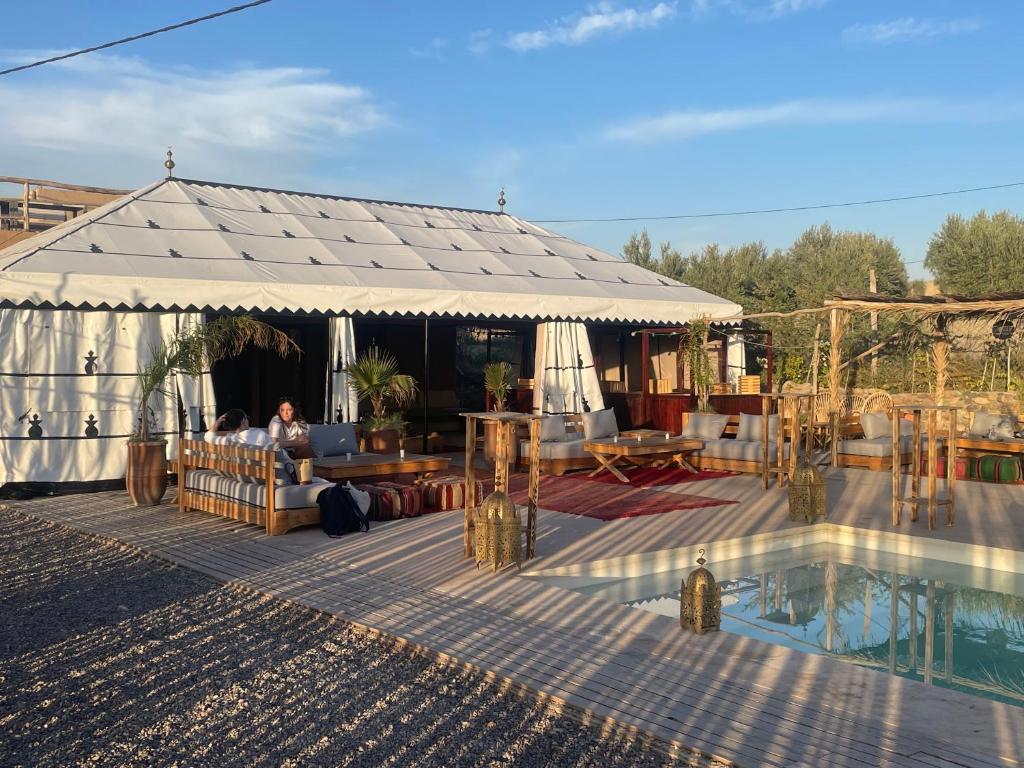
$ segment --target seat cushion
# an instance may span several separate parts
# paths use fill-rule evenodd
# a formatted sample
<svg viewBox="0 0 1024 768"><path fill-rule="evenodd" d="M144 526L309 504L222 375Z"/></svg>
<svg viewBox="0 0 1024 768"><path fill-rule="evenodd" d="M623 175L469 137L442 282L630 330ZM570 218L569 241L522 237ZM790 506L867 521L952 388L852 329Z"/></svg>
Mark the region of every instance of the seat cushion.
<svg viewBox="0 0 1024 768"><path fill-rule="evenodd" d="M892 437L890 435L883 437L840 440L837 445L838 454L843 454L870 457L888 457L892 455ZM913 434L901 434L900 441L900 450L902 454L910 453L913 449ZM928 439L926 435L921 435L921 444L923 448L927 446ZM941 437L937 441L940 445L943 441Z"/></svg>
<svg viewBox="0 0 1024 768"><path fill-rule="evenodd" d="M264 483L244 482L224 475L215 471L198 469L188 471L184 487L212 496L244 502L256 506L264 506L266 501L266 487ZM317 495L333 484L321 478L314 477L311 483L306 485L278 485L275 490L275 508L280 509L297 509L317 506Z"/></svg>
<svg viewBox="0 0 1024 768"><path fill-rule="evenodd" d="M736 439L746 441L755 441L759 442L762 438L763 422L763 418L761 414L750 414L740 413L739 424L737 431ZM778 429L778 415L771 415L769 418L768 440L772 442L777 441Z"/></svg>
<svg viewBox="0 0 1024 768"><path fill-rule="evenodd" d="M582 417L585 437L590 440L616 436L619 432L615 415L612 409L603 410L584 413Z"/></svg>
<svg viewBox="0 0 1024 768"><path fill-rule="evenodd" d="M340 456L349 453L360 453L354 425L350 423L339 423L335 424L309 424L309 435L311 446L318 457Z"/></svg>
<svg viewBox="0 0 1024 768"><path fill-rule="evenodd" d="M744 441L736 439L721 438L705 440L704 448L697 455L725 459L759 462L762 460L762 441ZM768 446L769 462L777 456L777 443L769 441ZM790 445L784 444L784 456L788 457Z"/></svg>
<svg viewBox="0 0 1024 768"><path fill-rule="evenodd" d="M721 438L729 421L729 415L723 414L699 413L690 413L686 425L682 433L682 437L697 438L708 440L716 440Z"/></svg>
<svg viewBox="0 0 1024 768"><path fill-rule="evenodd" d="M541 420L540 439L543 442L558 442L566 440L566 429L565 420L563 415L546 416Z"/></svg>
<svg viewBox="0 0 1024 768"><path fill-rule="evenodd" d="M541 460L586 458L591 455L583 448L585 440L580 439L543 443L538 447ZM522 441L521 446L521 454L524 458L530 456L530 447L528 441Z"/></svg>

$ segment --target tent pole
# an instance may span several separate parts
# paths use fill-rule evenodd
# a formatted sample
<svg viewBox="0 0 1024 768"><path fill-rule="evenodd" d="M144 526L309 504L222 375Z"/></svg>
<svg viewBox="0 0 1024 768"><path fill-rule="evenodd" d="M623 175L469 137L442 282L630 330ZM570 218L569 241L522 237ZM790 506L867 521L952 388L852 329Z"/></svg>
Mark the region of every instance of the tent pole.
<svg viewBox="0 0 1024 768"><path fill-rule="evenodd" d="M424 318L424 324L423 328L424 338L423 344L424 362L423 410L423 426L422 449L423 454L427 454L429 446L429 419L428 415L430 387L430 363L429 340L429 318Z"/></svg>

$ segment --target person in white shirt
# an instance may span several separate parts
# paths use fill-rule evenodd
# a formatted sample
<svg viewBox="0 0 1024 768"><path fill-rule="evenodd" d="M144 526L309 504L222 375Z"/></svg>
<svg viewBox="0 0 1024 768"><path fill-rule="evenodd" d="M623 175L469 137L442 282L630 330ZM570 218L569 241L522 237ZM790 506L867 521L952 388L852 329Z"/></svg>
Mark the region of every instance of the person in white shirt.
<svg viewBox="0 0 1024 768"><path fill-rule="evenodd" d="M290 397L283 397L279 402L277 414L272 418L268 426L269 435L280 447L284 449L294 458L312 458L314 454L309 440L309 427L302 415L298 403Z"/></svg>
<svg viewBox="0 0 1024 768"><path fill-rule="evenodd" d="M264 448L269 446L275 441L266 430L250 427L248 416L243 410L235 408L228 411L217 419L212 428L205 433L204 438L206 442L213 444L244 444ZM228 434L217 434L220 432L228 432Z"/></svg>

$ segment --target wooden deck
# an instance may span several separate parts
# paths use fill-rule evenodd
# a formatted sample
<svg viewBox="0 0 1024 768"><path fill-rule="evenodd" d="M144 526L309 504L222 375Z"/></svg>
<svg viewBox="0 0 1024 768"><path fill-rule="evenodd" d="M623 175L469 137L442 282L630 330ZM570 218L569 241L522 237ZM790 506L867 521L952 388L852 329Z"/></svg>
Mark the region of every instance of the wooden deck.
<svg viewBox="0 0 1024 768"><path fill-rule="evenodd" d="M122 492L10 503L17 510L128 544L226 582L306 605L487 671L600 718L611 718L685 749L696 749L744 766L892 766L902 768L993 768L1019 765L1024 749L1024 710L724 633L698 637L681 632L673 620L547 586L508 570L494 577L461 557L462 512L456 511L377 525L371 532L333 540L310 528L270 539L258 528L198 513L181 514L169 504L150 509L133 509ZM541 511L536 569L716 540L791 527L785 515L785 490L762 492L758 479L747 475L680 485L679 491L739 500L741 504L605 522ZM904 532L1024 550L1024 489L967 483L959 484L958 527L928 532L925 522L903 525ZM831 521L888 531L887 474L843 469L830 479Z"/></svg>

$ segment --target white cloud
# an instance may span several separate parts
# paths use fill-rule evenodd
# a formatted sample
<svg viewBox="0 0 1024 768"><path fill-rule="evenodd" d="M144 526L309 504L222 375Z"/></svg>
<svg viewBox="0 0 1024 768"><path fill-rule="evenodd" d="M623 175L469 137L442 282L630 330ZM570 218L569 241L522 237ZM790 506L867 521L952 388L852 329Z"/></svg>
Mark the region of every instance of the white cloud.
<svg viewBox="0 0 1024 768"><path fill-rule="evenodd" d="M720 8L733 14L754 21L778 18L822 7L826 4L829 0L691 0L690 5L691 14L696 18L708 15L713 11Z"/></svg>
<svg viewBox="0 0 1024 768"><path fill-rule="evenodd" d="M879 122L925 123L942 122L985 122L1021 116L1020 110L1015 108L996 111L986 105L956 105L928 99L870 99L866 100L797 100L768 105L715 110L694 110L674 111L662 115L629 120L608 126L603 133L605 139L639 143L690 139L698 136L759 127L786 125L816 125Z"/></svg>
<svg viewBox="0 0 1024 768"><path fill-rule="evenodd" d="M589 7L585 13L563 18L550 24L546 28L509 34L505 42L506 46L516 51L523 52L545 48L554 45L581 45L599 36L612 33L654 28L675 16L677 3L673 2L661 2L645 11L634 8L617 8L607 1Z"/></svg>
<svg viewBox="0 0 1024 768"><path fill-rule="evenodd" d="M872 24L861 24L850 26L843 31L842 38L844 42L856 44L887 44L954 36L979 30L984 24L977 18L965 18L943 21L908 17L900 19Z"/></svg>
<svg viewBox="0 0 1024 768"><path fill-rule="evenodd" d="M65 74L59 81L48 80L45 88L33 79L0 83L0 131L5 151L52 150L75 154L95 153L120 158L154 157L170 144L196 168L208 162L215 170L241 160L285 155L332 147L390 121L366 89L332 81L323 70L300 68L244 68L209 72L157 69L137 59L94 54L51 65ZM7 53L10 60L35 58L35 54Z"/></svg>
<svg viewBox="0 0 1024 768"><path fill-rule="evenodd" d="M494 34L493 30L488 28L475 31L470 34L467 47L469 51L475 54L482 54L487 52L493 46L494 40Z"/></svg>
<svg viewBox="0 0 1024 768"><path fill-rule="evenodd" d="M414 47L409 49L411 55L418 58L442 59L442 53L448 44L448 40L444 38L434 37L424 47Z"/></svg>
<svg viewBox="0 0 1024 768"><path fill-rule="evenodd" d="M822 7L828 0L772 0L767 7L766 10L769 16L776 17L788 15Z"/></svg>

